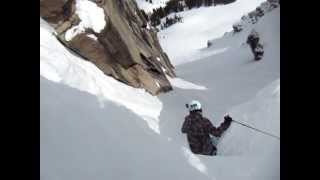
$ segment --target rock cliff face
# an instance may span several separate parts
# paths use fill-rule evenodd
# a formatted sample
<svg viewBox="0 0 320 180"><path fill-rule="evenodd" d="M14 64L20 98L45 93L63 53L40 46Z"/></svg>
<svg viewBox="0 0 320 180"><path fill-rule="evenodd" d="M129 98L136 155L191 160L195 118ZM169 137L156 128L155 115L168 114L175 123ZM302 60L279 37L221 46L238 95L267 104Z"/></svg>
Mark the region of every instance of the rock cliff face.
<svg viewBox="0 0 320 180"><path fill-rule="evenodd" d="M87 60L92 62L107 75L112 76L116 79L134 87L146 89L150 93L155 95L161 92L165 92L173 89L165 76L175 77L174 69L168 57L163 51L158 41L156 33L148 24L144 16L143 16L134 0L40 0L40 16L54 27L57 33L56 36L69 50Z"/></svg>

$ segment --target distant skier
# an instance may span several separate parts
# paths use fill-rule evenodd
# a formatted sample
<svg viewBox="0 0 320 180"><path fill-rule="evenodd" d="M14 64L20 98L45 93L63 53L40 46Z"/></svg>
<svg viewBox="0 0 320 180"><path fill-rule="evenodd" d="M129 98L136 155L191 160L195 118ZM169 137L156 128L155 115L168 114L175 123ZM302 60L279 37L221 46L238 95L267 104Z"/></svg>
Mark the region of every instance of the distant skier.
<svg viewBox="0 0 320 180"><path fill-rule="evenodd" d="M217 149L211 140L210 135L212 135L216 137L220 137L224 131L228 129L233 119L227 114L224 118L224 122L217 128L213 126L209 119L202 116L202 110L200 102L194 100L186 105L189 110L190 114L186 116L182 128L182 133L186 133L189 144L191 151L195 154L209 155L211 156L216 155Z"/></svg>
<svg viewBox="0 0 320 180"><path fill-rule="evenodd" d="M249 35L247 39L247 44L249 44L254 55L255 60L261 60L262 58L264 53L263 46L259 41L260 39L259 34L253 29Z"/></svg>

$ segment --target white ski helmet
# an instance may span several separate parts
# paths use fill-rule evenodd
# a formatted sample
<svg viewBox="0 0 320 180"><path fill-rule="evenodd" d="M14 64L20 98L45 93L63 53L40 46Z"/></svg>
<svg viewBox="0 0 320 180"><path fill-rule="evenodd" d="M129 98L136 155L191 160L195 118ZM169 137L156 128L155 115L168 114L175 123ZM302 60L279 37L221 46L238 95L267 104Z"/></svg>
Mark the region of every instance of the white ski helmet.
<svg viewBox="0 0 320 180"><path fill-rule="evenodd" d="M201 106L200 102L196 100L192 100L188 105L187 103L187 109L188 107L189 111L201 110Z"/></svg>

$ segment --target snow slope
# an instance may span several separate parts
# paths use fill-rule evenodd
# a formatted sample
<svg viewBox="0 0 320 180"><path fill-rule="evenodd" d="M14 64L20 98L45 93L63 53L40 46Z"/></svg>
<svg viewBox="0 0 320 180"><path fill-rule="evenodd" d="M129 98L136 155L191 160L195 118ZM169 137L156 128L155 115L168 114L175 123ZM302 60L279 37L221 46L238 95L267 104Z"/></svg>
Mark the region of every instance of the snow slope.
<svg viewBox="0 0 320 180"><path fill-rule="evenodd" d="M167 77L172 86L177 88L184 89L189 89L202 90L206 90L207 88L203 86L197 85L193 83L189 82L177 77L178 78L172 78L168 76Z"/></svg>
<svg viewBox="0 0 320 180"><path fill-rule="evenodd" d="M280 141L233 123L218 145L218 157L209 157L191 154L184 135L180 131L187 109L183 105L193 99L199 99L203 106L204 114L216 125L222 122L223 115L227 112L236 120L280 136L280 7L261 18L257 24L249 26L243 31L233 36L229 34L221 38L216 38L216 33L208 34L208 40L212 39L213 46L195 51L191 56L187 56L190 61L176 66L176 71L179 78L170 80L174 87L174 91L155 97L149 95L141 89L134 89L103 75L94 65L75 56L59 44L52 34L52 29L40 18L40 132L41 136L40 143L40 178L46 180L57 179L65 180L76 179L130 179L134 180L149 179L163 179L204 180L208 179L227 180L239 179L248 180L269 180L280 179L279 165L280 153ZM252 27L256 29L261 36L265 49L265 56L260 62L253 61L253 56L248 46L243 44ZM167 36L174 38L177 34L173 31ZM172 40L161 42L164 46ZM193 26L199 26L203 23L200 21Z"/></svg>
<svg viewBox="0 0 320 180"><path fill-rule="evenodd" d="M276 135L280 136L280 35L280 8L277 8L260 19L258 23L254 25L248 26L240 33L234 35L228 34L225 36L212 40L213 44L210 48L206 48L202 49L188 57L190 62L176 66L177 75L181 78L186 79L208 88L201 91L178 89L171 93L161 95L160 98L164 105L160 118L160 129L163 135L169 136L173 142L182 146L187 146L186 137L181 135L180 131L184 116L188 113L184 104L194 99L198 99L202 103L204 110L204 115L210 119L214 125L219 125L222 121L224 113L230 113L235 120L243 122L252 126ZM259 179L279 179L280 141L235 124L232 125L218 146L218 157L211 158L200 156L200 161L205 164L210 171L209 176L219 179L250 179L254 180ZM245 43L247 37L252 28L256 29L260 35L265 48L265 55L263 59L257 62L253 60L253 55L250 49ZM170 41L165 41L162 43L170 43ZM220 49L224 50L217 53Z"/></svg>
<svg viewBox="0 0 320 180"><path fill-rule="evenodd" d="M245 124L249 124L254 127L265 131L280 137L280 79L278 79L273 82L263 89L259 91L255 98L249 101L235 107L229 110L231 117L237 117L236 121L244 122ZM253 130L245 131L240 133L244 127L234 123L229 131L234 132L226 134L219 148L222 149L221 153L225 155L237 155L248 154L252 155L257 153L261 154L276 150L274 146L279 144L277 139L271 138L263 134L254 132ZM233 143L235 141L241 144L248 147L238 148L238 144ZM251 137L251 143L246 143L247 137ZM261 142L262 142L266 145L262 146L256 146ZM264 146L270 147L266 149Z"/></svg>
<svg viewBox="0 0 320 180"><path fill-rule="evenodd" d="M236 2L229 4L221 6L202 7L183 12L177 13L179 15L183 17L183 23L178 23L170 27L159 32L158 35L161 44L164 50L168 55L174 65L177 65L185 62L189 60L188 58L194 54L198 50L207 46L207 41L210 39L221 37L224 33L232 30L232 25L239 20L242 16L251 11L255 9L263 0L237 0Z"/></svg>
<svg viewBox="0 0 320 180"><path fill-rule="evenodd" d="M171 179L171 178L180 180L189 179L209 180L210 178L194 167L204 167L196 161L197 157L192 154L187 154L194 166L190 165L180 147L170 141L166 138L153 133L141 119L141 118L126 108L115 104L111 101L106 101L103 108L99 106L99 103L94 95L75 89L63 84L50 81L44 78L40 77L40 138L40 176L42 180L51 180L55 179L64 180L85 180L128 179L133 180L152 179L156 180Z"/></svg>
<svg viewBox="0 0 320 180"><path fill-rule="evenodd" d="M40 75L50 80L62 83L97 96L103 107L103 101L107 100L126 107L143 118L148 124L151 129L160 134L159 127L159 116L162 108L162 104L158 99L158 98L151 95L142 89L135 89L117 81L111 77L105 76L103 72L101 71L92 63L79 58L69 52L53 35L53 31L46 22L40 19Z"/></svg>
<svg viewBox="0 0 320 180"><path fill-rule="evenodd" d="M208 168L212 169L211 173L218 179L222 179L265 180L273 180L280 179L280 142L279 140L254 131L246 128L233 122L230 128L218 145L219 153L218 151L219 156L212 160L209 158L203 158L203 162ZM245 103L232 108L229 111L230 115L238 121L243 122L257 128L274 134L280 137L280 80L277 79L258 92L257 96Z"/></svg>
<svg viewBox="0 0 320 180"><path fill-rule="evenodd" d="M164 126L162 131L174 137L181 135L175 129L180 128L181 122L177 122L173 119L181 119L186 113L186 109L181 108L184 104L193 99L197 99L201 101L204 107L210 109L210 114L204 113L211 117L220 117L212 119L216 124L220 122L222 117L230 108L249 101L252 97L268 84L280 78L280 7L266 15L256 24L249 27L245 30L233 36L226 36L222 38L214 40L213 46L202 50L197 53L199 59L180 65L176 67L176 72L179 77L206 87L207 89L203 91L180 90L160 96L161 101L165 104L170 104L174 108L171 113L165 114L161 113L160 117L162 126ZM243 44L251 28L255 28L260 33L262 41L265 47L265 55L263 59L257 62L253 60L253 55L250 49L247 45ZM223 49L228 48L224 51L219 53L212 53L219 49ZM168 106L164 106L162 112L167 111ZM190 59L195 58L191 56Z"/></svg>

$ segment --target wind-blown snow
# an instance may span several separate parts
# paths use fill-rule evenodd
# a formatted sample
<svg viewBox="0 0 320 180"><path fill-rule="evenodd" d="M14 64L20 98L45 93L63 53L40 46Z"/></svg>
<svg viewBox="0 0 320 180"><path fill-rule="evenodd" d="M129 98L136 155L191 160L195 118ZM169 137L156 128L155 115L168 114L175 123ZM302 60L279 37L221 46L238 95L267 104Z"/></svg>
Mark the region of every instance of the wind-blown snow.
<svg viewBox="0 0 320 180"><path fill-rule="evenodd" d="M158 133L160 133L158 125L159 121L159 116L162 108L162 104L157 97L152 96L144 90L133 88L117 81L111 77L107 76L92 63L79 58L69 52L66 48L62 46L52 34L54 30L48 29L48 25L44 21L40 19L40 74L44 77L50 80L63 83L70 86L97 96L101 100L101 104L103 107L103 101L107 100L112 101L118 104L126 107L142 117L148 124L151 129Z"/></svg>
<svg viewBox="0 0 320 180"><path fill-rule="evenodd" d="M255 9L263 0L237 0L236 2L229 4L221 6L202 7L189 10L191 11L180 12L176 14L183 17L183 23L178 23L172 26L159 32L158 35L161 44L164 50L168 55L174 65L178 65L185 62L189 62L188 58L197 51L207 46L207 41L216 38L221 37L224 33L232 30L232 25L239 20L242 16L251 11Z"/></svg>
<svg viewBox="0 0 320 180"><path fill-rule="evenodd" d="M93 2L88 0L76 0L76 9L75 13L79 16L80 20L79 24L71 28L66 32L65 37L66 40L69 41L74 37L79 34L83 33L86 29L90 28L91 29L97 33L101 32L105 27L106 25L104 10Z"/></svg>

